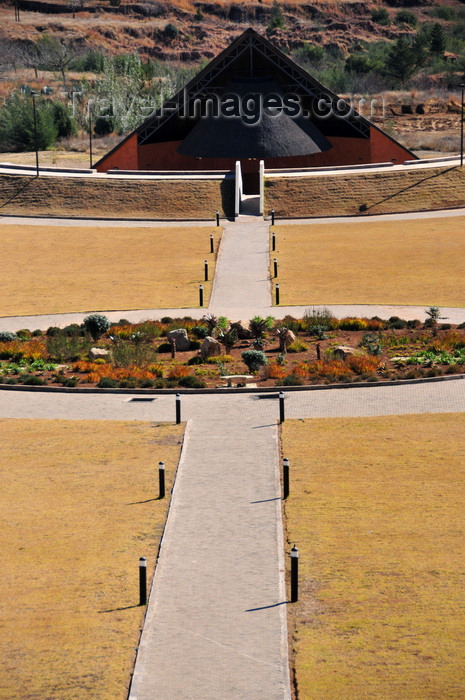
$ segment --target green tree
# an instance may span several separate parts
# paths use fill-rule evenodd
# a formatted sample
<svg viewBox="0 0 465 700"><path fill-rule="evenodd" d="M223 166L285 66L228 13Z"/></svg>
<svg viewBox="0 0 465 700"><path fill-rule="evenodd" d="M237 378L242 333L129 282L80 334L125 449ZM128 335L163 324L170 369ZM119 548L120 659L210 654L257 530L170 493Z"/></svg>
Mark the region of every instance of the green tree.
<svg viewBox="0 0 465 700"><path fill-rule="evenodd" d="M446 39L444 31L442 27L439 23L435 23L432 28L431 33L431 42L430 47L432 52L437 54L441 54L445 51L446 45Z"/></svg>
<svg viewBox="0 0 465 700"><path fill-rule="evenodd" d="M267 28L268 33L269 32L277 28L285 29L285 23L283 14L277 0L273 0L271 11L271 16L270 23Z"/></svg>
<svg viewBox="0 0 465 700"><path fill-rule="evenodd" d="M426 59L426 52L423 44L417 36L412 40L404 36L400 36L396 41L389 52L386 63L386 67L387 73L402 84L414 74L419 69Z"/></svg>
<svg viewBox="0 0 465 700"><path fill-rule="evenodd" d="M50 103L52 116L57 132L58 138L67 138L72 135L76 135L77 131L75 122L66 106L58 100L55 100Z"/></svg>
<svg viewBox="0 0 465 700"><path fill-rule="evenodd" d="M364 74L369 72L372 68L369 58L367 56L360 54L350 54L345 63L345 70L357 73L361 73Z"/></svg>
<svg viewBox="0 0 465 700"><path fill-rule="evenodd" d="M36 146L32 98L13 93L5 102L0 110L0 142L2 151L34 151ZM58 130L54 122L53 113L50 103L46 100L37 99L36 104L36 114L37 146L38 150L44 150L54 144L58 136Z"/></svg>

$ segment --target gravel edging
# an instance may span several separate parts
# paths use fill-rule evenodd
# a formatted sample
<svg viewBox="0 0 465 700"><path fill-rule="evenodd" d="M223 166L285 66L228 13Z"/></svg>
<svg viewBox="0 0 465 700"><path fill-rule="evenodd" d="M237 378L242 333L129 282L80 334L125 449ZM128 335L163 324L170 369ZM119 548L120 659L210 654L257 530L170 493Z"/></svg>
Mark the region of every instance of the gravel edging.
<svg viewBox="0 0 465 700"><path fill-rule="evenodd" d="M256 387L224 387L197 389L188 389L184 388L172 389L112 388L107 389L95 387L90 388L20 385L0 384L0 390L13 391L25 391L57 393L99 394L106 395L110 394L131 395L154 395L158 396L182 394L189 395L242 393L247 394L305 391L313 391L337 389L368 388L383 386L397 386L460 380L465 379L465 374L432 377L425 377L414 379L402 379L386 381L340 383L294 386Z"/></svg>

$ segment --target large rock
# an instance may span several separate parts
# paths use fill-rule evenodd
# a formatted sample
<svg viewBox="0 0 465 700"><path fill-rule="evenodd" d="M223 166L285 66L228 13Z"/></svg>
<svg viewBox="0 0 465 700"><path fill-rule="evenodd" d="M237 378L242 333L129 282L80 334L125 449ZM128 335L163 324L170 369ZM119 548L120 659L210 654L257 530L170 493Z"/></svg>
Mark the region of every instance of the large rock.
<svg viewBox="0 0 465 700"><path fill-rule="evenodd" d="M105 349L94 347L90 349L89 353L89 357L94 360L97 359L102 359L100 358L106 359L109 354L109 351Z"/></svg>
<svg viewBox="0 0 465 700"><path fill-rule="evenodd" d="M293 331L289 329L287 329L287 331L284 337L284 347L287 349L296 339L296 337Z"/></svg>
<svg viewBox="0 0 465 700"><path fill-rule="evenodd" d="M215 339L209 336L207 336L202 343L200 349L200 353L203 360L211 356L221 355L221 344Z"/></svg>
<svg viewBox="0 0 465 700"><path fill-rule="evenodd" d="M238 339L240 340L247 339L251 339L253 336L250 330L244 328L240 322L230 323L230 328L236 330L238 335Z"/></svg>
<svg viewBox="0 0 465 700"><path fill-rule="evenodd" d="M190 349L190 342L188 338L187 331L184 329L175 329L167 333L167 338L170 343L174 340L176 350L182 352Z"/></svg>
<svg viewBox="0 0 465 700"><path fill-rule="evenodd" d="M333 348L333 353L335 357L341 360L345 360L348 356L352 355L357 354L357 350L349 346L340 345Z"/></svg>

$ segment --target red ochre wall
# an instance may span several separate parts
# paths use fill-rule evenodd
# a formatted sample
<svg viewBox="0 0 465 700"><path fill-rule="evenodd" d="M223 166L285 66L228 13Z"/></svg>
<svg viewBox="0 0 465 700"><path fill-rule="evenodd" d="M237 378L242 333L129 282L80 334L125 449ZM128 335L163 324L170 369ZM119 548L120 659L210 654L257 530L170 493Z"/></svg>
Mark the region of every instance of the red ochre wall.
<svg viewBox="0 0 465 700"><path fill-rule="evenodd" d="M402 162L413 157L409 151L377 129L370 127L370 139L339 137L331 137L332 149L310 156L300 156L285 158L273 158L265 159L265 167L269 169L319 167L384 162L391 161ZM236 159L196 158L182 155L176 152L181 140L137 146L137 134L133 134L114 151L104 158L97 170L101 173L116 167L121 170L234 170ZM259 158L241 160L242 172L257 172Z"/></svg>
<svg viewBox="0 0 465 700"><path fill-rule="evenodd" d="M411 160L415 159L415 156L411 154L408 150L389 137L381 131L371 126L370 129L371 156L371 163L378 163L392 161L394 161L400 164L406 160Z"/></svg>
<svg viewBox="0 0 465 700"><path fill-rule="evenodd" d="M277 168L293 168L327 166L370 162L370 143L368 139L334 137L330 139L334 147L330 150L310 156L298 156L286 158L271 158L265 159L265 167L270 169ZM139 146L139 165L140 169L167 170L234 170L236 159L224 159L206 158L198 159L179 154L176 149L180 145L181 141L169 142ZM242 172L257 172L259 158L241 159Z"/></svg>
<svg viewBox="0 0 465 700"><path fill-rule="evenodd" d="M138 139L137 133L134 133L126 140L121 143L114 151L105 156L102 163L96 167L98 172L105 172L110 169L117 168L121 170L139 170L137 143Z"/></svg>

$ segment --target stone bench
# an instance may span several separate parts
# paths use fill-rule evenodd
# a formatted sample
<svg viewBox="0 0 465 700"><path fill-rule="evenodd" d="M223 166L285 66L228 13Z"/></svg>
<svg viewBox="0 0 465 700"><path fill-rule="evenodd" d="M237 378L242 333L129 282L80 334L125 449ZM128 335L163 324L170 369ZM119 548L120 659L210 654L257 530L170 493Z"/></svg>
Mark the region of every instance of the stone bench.
<svg viewBox="0 0 465 700"><path fill-rule="evenodd" d="M248 380L251 380L255 378L251 375L226 375L221 377L222 380L227 381L227 386L230 387L232 386L232 382L233 380L237 383L246 384Z"/></svg>

